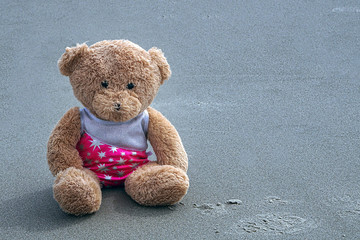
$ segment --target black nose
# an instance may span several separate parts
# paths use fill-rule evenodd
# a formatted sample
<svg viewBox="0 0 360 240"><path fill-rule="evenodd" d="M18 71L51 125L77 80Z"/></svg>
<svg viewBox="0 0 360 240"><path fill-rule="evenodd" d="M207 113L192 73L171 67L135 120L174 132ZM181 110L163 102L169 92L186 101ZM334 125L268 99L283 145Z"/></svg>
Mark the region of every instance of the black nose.
<svg viewBox="0 0 360 240"><path fill-rule="evenodd" d="M115 103L114 106L115 110L119 111L121 107L121 104L119 103Z"/></svg>

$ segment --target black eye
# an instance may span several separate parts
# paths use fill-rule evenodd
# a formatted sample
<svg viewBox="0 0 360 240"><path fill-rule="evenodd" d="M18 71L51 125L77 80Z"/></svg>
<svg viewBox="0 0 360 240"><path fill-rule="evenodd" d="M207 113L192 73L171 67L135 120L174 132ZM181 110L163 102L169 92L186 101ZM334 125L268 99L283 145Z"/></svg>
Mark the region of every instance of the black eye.
<svg viewBox="0 0 360 240"><path fill-rule="evenodd" d="M106 81L101 82L101 86L105 88L107 88L109 84L108 81L104 80Z"/></svg>
<svg viewBox="0 0 360 240"><path fill-rule="evenodd" d="M128 89L132 89L136 86L132 83L129 83L127 86Z"/></svg>

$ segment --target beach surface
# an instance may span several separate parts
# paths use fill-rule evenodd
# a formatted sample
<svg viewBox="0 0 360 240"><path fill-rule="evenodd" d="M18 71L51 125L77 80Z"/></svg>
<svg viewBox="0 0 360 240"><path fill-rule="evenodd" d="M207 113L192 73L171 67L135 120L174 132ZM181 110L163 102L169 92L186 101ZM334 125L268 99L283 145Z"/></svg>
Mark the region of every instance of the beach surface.
<svg viewBox="0 0 360 240"><path fill-rule="evenodd" d="M17 1L3 0L0 10L0 71L1 75L0 94L0 190L0 239L285 239L360 239L360 1L251 1L86 1ZM85 42L89 45L104 39L127 39L147 49L155 46L163 50L172 69L173 75L161 88L152 106L163 113L178 130L189 157L190 188L184 199L176 206L155 208L139 206L121 189L104 189L101 209L97 213L82 217L75 217L63 213L53 198L52 187L54 179L48 168L46 157L46 147L49 135L57 122L70 107L81 105L74 96L68 79L59 73L56 63L67 47Z"/></svg>

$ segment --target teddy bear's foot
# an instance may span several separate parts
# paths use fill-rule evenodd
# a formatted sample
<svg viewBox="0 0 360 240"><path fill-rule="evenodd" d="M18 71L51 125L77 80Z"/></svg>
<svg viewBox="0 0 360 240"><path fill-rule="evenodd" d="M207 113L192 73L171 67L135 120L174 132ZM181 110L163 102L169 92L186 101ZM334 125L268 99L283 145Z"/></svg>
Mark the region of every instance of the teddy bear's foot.
<svg viewBox="0 0 360 240"><path fill-rule="evenodd" d="M87 169L82 169L82 170L71 167L57 174L55 182L53 187L53 191L55 200L59 203L60 207L64 212L75 215L82 215L89 214L95 212L100 208L101 200L101 190L100 186L99 181L95 175L91 171Z"/></svg>
<svg viewBox="0 0 360 240"><path fill-rule="evenodd" d="M125 191L137 202L142 205L149 206L153 206L172 205L180 201L186 195L189 185L189 180L185 172L182 170L169 165L159 165L156 163L149 163L135 170L125 181Z"/></svg>

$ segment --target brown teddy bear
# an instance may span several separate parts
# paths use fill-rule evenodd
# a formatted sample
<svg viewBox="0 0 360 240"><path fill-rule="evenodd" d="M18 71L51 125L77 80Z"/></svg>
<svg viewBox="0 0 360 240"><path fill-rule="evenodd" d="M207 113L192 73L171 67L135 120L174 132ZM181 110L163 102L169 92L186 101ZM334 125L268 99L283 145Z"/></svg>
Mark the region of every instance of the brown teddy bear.
<svg viewBox="0 0 360 240"><path fill-rule="evenodd" d="M116 40L112 41L101 41L89 47L83 44L67 49L58 62L59 69L62 74L69 77L75 97L83 104L84 108L73 107L58 122L49 139L47 157L50 170L56 178L53 188L54 196L63 211L76 215L82 215L96 212L100 207L102 198L101 187L114 186L124 186L126 193L139 204L148 206L171 205L180 201L187 192L189 181L186 173L188 165L188 159L179 135L173 125L159 112L149 106L156 95L161 84L170 77L171 73L169 65L161 50L154 47L147 52L139 46L127 40ZM157 161L148 161L147 140L150 142L156 155Z"/></svg>

